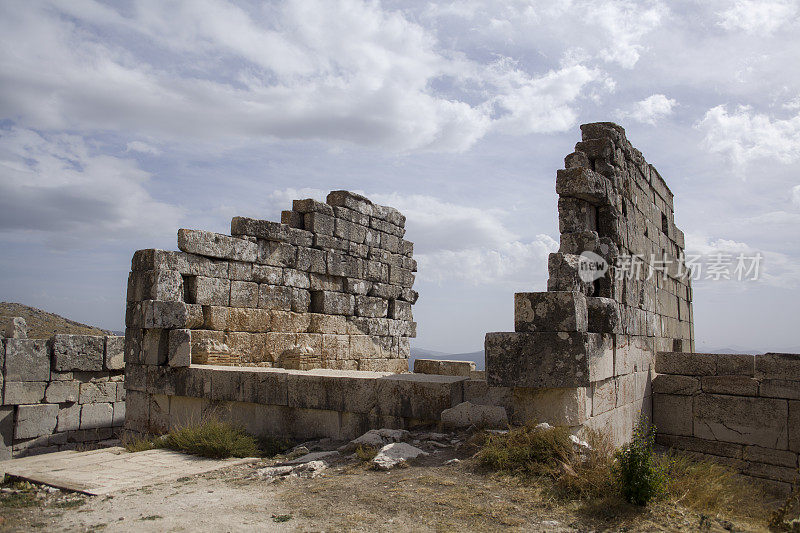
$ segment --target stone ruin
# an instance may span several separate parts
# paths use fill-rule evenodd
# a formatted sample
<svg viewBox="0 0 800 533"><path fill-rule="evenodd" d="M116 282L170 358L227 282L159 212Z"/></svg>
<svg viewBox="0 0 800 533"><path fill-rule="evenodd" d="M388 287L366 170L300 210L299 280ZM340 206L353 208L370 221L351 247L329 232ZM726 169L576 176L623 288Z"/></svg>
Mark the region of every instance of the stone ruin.
<svg viewBox="0 0 800 533"><path fill-rule="evenodd" d="M267 367L308 370L317 368L401 372L408 371L409 339L417 334L411 310L419 295L413 289L416 268L412 243L404 239L405 217L394 208L374 204L364 197L345 191L332 191L324 204L313 199L295 200L291 211L283 211L281 223L242 217L232 218L230 236L203 231L182 229L178 233L178 252L143 250L135 253L129 278L126 319L129 361L135 364L181 366L200 364Z"/></svg>
<svg viewBox="0 0 800 533"><path fill-rule="evenodd" d="M487 386L513 389L512 410L536 414L551 423L608 428L617 444L627 441L635 421L642 413L649 416L654 355L658 351L693 351L693 336L691 280L683 260L684 236L674 223L673 195L660 175L627 140L623 128L611 123L582 124L582 138L557 174L560 249L549 256L547 292L517 293L514 302L514 333L487 333L485 342ZM562 412L562 420L552 420L552 413Z"/></svg>

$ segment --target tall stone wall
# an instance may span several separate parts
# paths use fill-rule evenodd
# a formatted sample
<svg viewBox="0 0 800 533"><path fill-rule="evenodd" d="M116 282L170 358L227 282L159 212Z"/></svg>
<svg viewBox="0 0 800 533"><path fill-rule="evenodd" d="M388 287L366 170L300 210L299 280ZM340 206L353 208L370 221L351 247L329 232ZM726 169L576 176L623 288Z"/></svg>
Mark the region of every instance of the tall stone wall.
<svg viewBox="0 0 800 533"><path fill-rule="evenodd" d="M549 256L547 292L515 294L515 332L486 334L485 348L488 395L504 394L518 421L544 421L572 426L608 429L618 444L626 441L638 416L650 414L650 387L654 354L658 350L693 351L693 339L690 278L683 260L683 233L674 225L673 196L662 177L626 139L623 127L608 122L581 125L582 138L556 175L561 249Z"/></svg>
<svg viewBox="0 0 800 533"><path fill-rule="evenodd" d="M9 337L0 336L0 449L0 460L21 456L76 448L112 438L125 421L125 390L123 380L123 336L56 335L49 339L27 339L24 319L16 318L2 332Z"/></svg>
<svg viewBox="0 0 800 533"><path fill-rule="evenodd" d="M660 352L655 363L657 375L653 382L653 416L657 431L657 443L726 464L751 476L770 480L786 491L798 480L798 454L800 450L800 354L786 354L770 353L758 356L738 354L689 354L678 352Z"/></svg>
<svg viewBox="0 0 800 533"><path fill-rule="evenodd" d="M409 339L417 334L411 308L419 296L413 289L416 268L412 243L404 239L405 218L398 210L372 203L367 198L345 191L332 191L324 204L311 199L293 201L293 209L282 213L282 223L239 217L232 219L230 236L182 228L178 233L179 252L140 250L134 255L129 280L126 324L127 362L136 365L182 367L191 364L237 365L299 369L318 368L399 372L408 371Z"/></svg>

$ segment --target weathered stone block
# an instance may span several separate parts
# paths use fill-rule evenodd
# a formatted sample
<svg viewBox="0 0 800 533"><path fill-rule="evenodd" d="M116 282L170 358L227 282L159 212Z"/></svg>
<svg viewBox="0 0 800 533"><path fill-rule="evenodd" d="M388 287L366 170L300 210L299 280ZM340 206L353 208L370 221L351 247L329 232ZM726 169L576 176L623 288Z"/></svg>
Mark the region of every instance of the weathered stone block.
<svg viewBox="0 0 800 533"><path fill-rule="evenodd" d="M599 333L621 333L621 321L619 309L619 305L613 298L595 297L587 297L586 299L588 318L588 331Z"/></svg>
<svg viewBox="0 0 800 533"><path fill-rule="evenodd" d="M344 360L350 359L350 339L348 335L336 334L322 334L322 354L325 359Z"/></svg>
<svg viewBox="0 0 800 533"><path fill-rule="evenodd" d="M425 420L439 420L441 412L462 402L463 396L463 383L467 378L461 377L418 374L397 374L378 378L377 399L377 414L381 416L394 416Z"/></svg>
<svg viewBox="0 0 800 533"><path fill-rule="evenodd" d="M656 376L653 382L653 392L663 394L688 395L697 394L700 390L700 380L696 377L677 375L661 374Z"/></svg>
<svg viewBox="0 0 800 533"><path fill-rule="evenodd" d="M126 405L125 428L145 433L149 433L149 395L143 392L128 390L125 403Z"/></svg>
<svg viewBox="0 0 800 533"><path fill-rule="evenodd" d="M162 328L166 329L177 328L190 328L199 327L203 324L202 306L198 304L188 304L179 302L143 301L141 305L144 313L144 320L141 326L145 328ZM201 300L215 297L207 294L201 296ZM196 297L198 293L194 292L191 297ZM218 300L223 300L224 296L220 295ZM202 292L209 287L201 287ZM197 291L196 286L190 290ZM208 280L217 278L204 278ZM205 283L201 281L201 286Z"/></svg>
<svg viewBox="0 0 800 533"><path fill-rule="evenodd" d="M335 215L331 206L313 199L293 200L293 211L304 213L320 213L329 216Z"/></svg>
<svg viewBox="0 0 800 533"><path fill-rule="evenodd" d="M587 331L588 321L586 298L582 293L574 292L539 292L535 293L515 293L515 332L559 331Z"/></svg>
<svg viewBox="0 0 800 533"><path fill-rule="evenodd" d="M755 367L755 356L746 354L716 354L716 374L720 376L727 375L737 375L754 377Z"/></svg>
<svg viewBox="0 0 800 533"><path fill-rule="evenodd" d="M659 431L656 437L656 441L658 444L666 447L712 455L737 459L741 459L743 455L743 445L710 440L687 436L681 436L665 434L658 428Z"/></svg>
<svg viewBox="0 0 800 533"><path fill-rule="evenodd" d="M703 394L694 398L694 435L701 438L756 445L769 448L786 449L788 444L788 434L787 425L788 409L786 400ZM658 415L658 409L654 404L654 410Z"/></svg>
<svg viewBox="0 0 800 533"><path fill-rule="evenodd" d="M0 320L0 337L4 337L8 339L27 339L28 328L25 319L21 317L2 317Z"/></svg>
<svg viewBox="0 0 800 533"><path fill-rule="evenodd" d="M258 248L256 244L249 241L207 231L198 230L178 229L178 248L185 252L205 256L247 262L255 262L258 255Z"/></svg>
<svg viewBox="0 0 800 533"><path fill-rule="evenodd" d="M342 191L333 191L328 194L326 201L330 206L343 207L357 212L369 216L373 215L373 203L365 197L348 191L340 190Z"/></svg>
<svg viewBox="0 0 800 533"><path fill-rule="evenodd" d="M514 333L487 333L485 344L487 379L490 386L501 386L547 388L588 386L591 381L596 381L595 373L608 374L607 358L611 352L607 349L607 342L601 334L574 332L546 332Z"/></svg>
<svg viewBox="0 0 800 533"><path fill-rule="evenodd" d="M47 382L28 382L8 381L6 380L4 384L4 404L9 405L32 404L42 402L46 391Z"/></svg>
<svg viewBox="0 0 800 533"><path fill-rule="evenodd" d="M17 407L14 434L14 439L27 439L51 434L57 425L58 405L48 404L41 404L39 405L21 405Z"/></svg>
<svg viewBox="0 0 800 533"><path fill-rule="evenodd" d="M516 425L534 425L542 422L546 422L552 425L575 426L582 424L591 416L592 401L590 392L588 387L579 387L575 388L549 388L545 389L517 388L511 389L511 403L512 423Z"/></svg>
<svg viewBox="0 0 800 533"><path fill-rule="evenodd" d="M111 403L93 403L91 404L85 404L81 406L81 417L80 430L104 427L111 427L113 423L113 408Z"/></svg>
<svg viewBox="0 0 800 533"><path fill-rule="evenodd" d="M253 264L252 269L252 281L260 283L265 283L271 285L281 285L283 278L283 272L282 268L274 266Z"/></svg>
<svg viewBox="0 0 800 533"><path fill-rule="evenodd" d="M316 313L309 313L308 315L309 319L308 332L313 333L319 333L338 334L342 335L347 334L347 319L345 316L320 314Z"/></svg>
<svg viewBox="0 0 800 533"><path fill-rule="evenodd" d="M362 413L369 413L375 408L377 399L377 378L384 374L320 370L314 370L302 373L292 372L287 375L288 405L293 407Z"/></svg>
<svg viewBox="0 0 800 533"><path fill-rule="evenodd" d="M259 248L258 262L264 264L276 267L295 268L297 264L297 247L286 243L261 240L258 244Z"/></svg>
<svg viewBox="0 0 800 533"><path fill-rule="evenodd" d="M723 375L721 376L701 376L701 383L703 392L707 393L724 394L746 396L758 396L759 385L758 381L750 377L739 375Z"/></svg>
<svg viewBox="0 0 800 533"><path fill-rule="evenodd" d="M474 404L467 401L448 409L443 410L441 414L441 421L444 427L457 428L467 428L471 427L484 428L499 428L503 429L508 427L508 420L506 411L503 407L497 406Z"/></svg>
<svg viewBox="0 0 800 533"><path fill-rule="evenodd" d="M126 405L124 401L122 402L116 402L112 404L112 427L120 427L124 425L125 419L125 413Z"/></svg>
<svg viewBox="0 0 800 533"><path fill-rule="evenodd" d="M393 299L388 301L388 317L397 320L413 321L412 305L409 302Z"/></svg>
<svg viewBox="0 0 800 533"><path fill-rule="evenodd" d="M326 291L311 291L311 304L310 308L312 312L316 313L338 315L353 315L355 311L355 299L353 295Z"/></svg>
<svg viewBox="0 0 800 533"><path fill-rule="evenodd" d="M693 432L693 397L689 396L665 394L653 394L652 400L653 404L653 421L659 433L664 433L673 435L692 436Z"/></svg>
<svg viewBox="0 0 800 533"><path fill-rule="evenodd" d="M148 365L161 365L167 362L168 354L168 330L156 329L149 329L144 331L142 343L142 363Z"/></svg>
<svg viewBox="0 0 800 533"><path fill-rule="evenodd" d="M389 306L389 302L385 299L360 295L355 296L355 313L357 316L379 318L387 316Z"/></svg>
<svg viewBox="0 0 800 533"><path fill-rule="evenodd" d="M615 408L617 405L617 382L613 377L602 381L596 381L591 383L590 392L592 399L592 406L591 415L596 416Z"/></svg>
<svg viewBox="0 0 800 533"><path fill-rule="evenodd" d="M124 368L124 348L125 336L107 336L105 340L105 349L104 356L105 368L108 370L120 370Z"/></svg>
<svg viewBox="0 0 800 533"><path fill-rule="evenodd" d="M475 362L471 361L443 360L435 359L415 359L414 364L414 373L425 374L460 376L469 377L476 367Z"/></svg>
<svg viewBox="0 0 800 533"><path fill-rule="evenodd" d="M213 278L202 276L194 276L187 278L187 294L189 299L196 304L209 305L228 306L230 302L230 289L231 283L229 279Z"/></svg>
<svg viewBox="0 0 800 533"><path fill-rule="evenodd" d="M188 367L191 363L191 330L185 329L177 329L175 330L170 330L168 334L168 357L167 362L170 367Z"/></svg>
<svg viewBox="0 0 800 533"><path fill-rule="evenodd" d="M12 406L0 406L0 461L4 461L12 458L12 451L14 435L14 416L15 408Z"/></svg>
<svg viewBox="0 0 800 533"><path fill-rule="evenodd" d="M796 468L798 464L798 453L787 450L778 450L770 448L765 448L758 446L744 446L744 450L743 457L745 460L792 468Z"/></svg>
<svg viewBox="0 0 800 533"><path fill-rule="evenodd" d="M716 374L716 354L710 354L692 353L676 352L658 352L655 361L655 369L658 374L704 375L709 376Z"/></svg>
<svg viewBox="0 0 800 533"><path fill-rule="evenodd" d="M594 205L603 205L609 203L609 189L612 187L607 178L587 168L581 167L573 167L575 168L557 170L556 191L559 196L577 198L586 201Z"/></svg>
<svg viewBox="0 0 800 533"><path fill-rule="evenodd" d="M230 281L230 307L249 308L254 308L258 307L259 291L259 284L254 282L238 281Z"/></svg>
<svg viewBox="0 0 800 533"><path fill-rule="evenodd" d="M259 287L259 294L258 307L271 310L291 311L292 307L292 291L289 287L261 284Z"/></svg>
<svg viewBox="0 0 800 533"><path fill-rule="evenodd" d="M776 353L768 353L755 357L755 377L762 379L788 379L800 381L800 354Z"/></svg>
<svg viewBox="0 0 800 533"><path fill-rule="evenodd" d="M45 401L48 403L56 403L77 402L79 395L79 383L75 381L52 381L47 386L45 393Z"/></svg>
<svg viewBox="0 0 800 533"><path fill-rule="evenodd" d="M50 359L48 342L44 340L32 340L16 338L10 338L5 341L5 379L9 381L44 381L49 380L50 372Z"/></svg>
<svg viewBox="0 0 800 533"><path fill-rule="evenodd" d="M112 402L116 401L116 382L102 382L94 383L90 382L88 383L81 383L79 387L79 393L78 402L81 404L104 402Z"/></svg>
<svg viewBox="0 0 800 533"><path fill-rule="evenodd" d="M759 395L763 397L781 398L797 400L800 400L800 381L787 380L783 379L765 379L760 379L759 390Z"/></svg>

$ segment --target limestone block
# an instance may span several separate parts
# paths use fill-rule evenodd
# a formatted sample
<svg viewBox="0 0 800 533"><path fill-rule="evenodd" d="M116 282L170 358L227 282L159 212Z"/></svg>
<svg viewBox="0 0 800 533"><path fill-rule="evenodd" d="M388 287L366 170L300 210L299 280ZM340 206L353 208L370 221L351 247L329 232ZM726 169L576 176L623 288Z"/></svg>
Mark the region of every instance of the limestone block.
<svg viewBox="0 0 800 533"><path fill-rule="evenodd" d="M61 406L58 411L56 430L58 432L71 431L78 430L80 426L80 416L81 406L78 404L73 404L68 406Z"/></svg>
<svg viewBox="0 0 800 533"><path fill-rule="evenodd" d="M330 206L343 207L368 216L373 215L373 203L365 197L347 191L341 190L339 191L333 191L328 194L326 201Z"/></svg>
<svg viewBox="0 0 800 533"><path fill-rule="evenodd" d="M231 236L245 235L271 241L288 242L295 244L308 243L304 246L310 245L312 238L310 232L288 225L265 220L261 220L244 217L234 217L231 222Z"/></svg>
<svg viewBox="0 0 800 533"><path fill-rule="evenodd" d="M297 333L265 333L265 352L273 362L278 362L290 354L295 350L297 341Z"/></svg>
<svg viewBox="0 0 800 533"><path fill-rule="evenodd" d="M144 319L142 327L147 328L188 328L199 327L203 324L202 306L198 304L188 304L180 302L143 301L141 305L144 312ZM217 279L215 278L205 278L208 279Z"/></svg>
<svg viewBox="0 0 800 533"><path fill-rule="evenodd" d="M517 388L511 389L511 401L512 423L516 425L534 425L544 421L555 426L575 426L583 424L591 416L592 402L589 387L578 387L576 388L549 388L545 389Z"/></svg>
<svg viewBox="0 0 800 533"><path fill-rule="evenodd" d="M674 435L693 436L693 397L689 396L665 394L653 394L653 421L659 433L665 433Z"/></svg>
<svg viewBox="0 0 800 533"><path fill-rule="evenodd" d="M188 367L191 363L191 330L187 329L175 329L168 332L168 357L167 362L170 367Z"/></svg>
<svg viewBox="0 0 800 533"><path fill-rule="evenodd" d="M291 311L292 307L292 292L291 288L282 286L276 286L265 284L259 284L259 294L258 307L271 310Z"/></svg>
<svg viewBox="0 0 800 533"><path fill-rule="evenodd" d="M258 262L264 264L276 267L295 268L297 264L297 247L286 243L261 240L258 244Z"/></svg>
<svg viewBox="0 0 800 533"><path fill-rule="evenodd" d="M127 364L125 370L125 386L127 390L146 391L146 373L142 365L134 364Z"/></svg>
<svg viewBox="0 0 800 533"><path fill-rule="evenodd" d="M755 377L762 379L788 379L800 381L800 354L776 353L767 353L755 357Z"/></svg>
<svg viewBox="0 0 800 533"><path fill-rule="evenodd" d="M613 378L609 378L602 381L591 382L590 393L592 400L592 405L591 416L597 416L616 407L617 401L617 381Z"/></svg>
<svg viewBox="0 0 800 533"><path fill-rule="evenodd" d="M149 426L155 433L166 433L170 428L170 419L169 415L170 397L162 394L152 394L149 399L150 406L149 411Z"/></svg>
<svg viewBox="0 0 800 533"><path fill-rule="evenodd" d="M302 213L320 213L329 216L333 216L333 210L331 205L312 199L293 200L293 210Z"/></svg>
<svg viewBox="0 0 800 533"><path fill-rule="evenodd" d="M557 170L556 191L559 196L582 199L594 205L603 205L609 203L609 189L612 187L607 178L587 168L581 167Z"/></svg>
<svg viewBox="0 0 800 533"><path fill-rule="evenodd" d="M333 251L329 251L326 255L327 273L333 276L340 276L350 278L361 278L361 269L360 265L361 261L357 258L341 253Z"/></svg>
<svg viewBox="0 0 800 533"><path fill-rule="evenodd" d="M350 359L350 339L348 335L334 334L322 334L322 354L325 359L344 360Z"/></svg>
<svg viewBox="0 0 800 533"><path fill-rule="evenodd" d="M396 285L381 283L371 283L367 294L370 296L387 299L396 299L400 298L403 292L403 287Z"/></svg>
<svg viewBox="0 0 800 533"><path fill-rule="evenodd" d="M727 375L736 375L753 377L755 374L755 362L756 356L747 354L716 354L716 374L720 376Z"/></svg>
<svg viewBox="0 0 800 533"><path fill-rule="evenodd" d="M45 401L48 403L56 403L77 402L79 395L79 383L75 381L52 381L47 385L45 393Z"/></svg>
<svg viewBox="0 0 800 533"><path fill-rule="evenodd" d="M131 363L136 364L142 364L144 355L142 351L143 343L143 330L140 328L126 328L126 332L124 344L124 355L126 365Z"/></svg>
<svg viewBox="0 0 800 533"><path fill-rule="evenodd" d="M230 281L230 307L247 308L254 308L258 307L259 291L259 284L254 282L240 281Z"/></svg>
<svg viewBox="0 0 800 533"><path fill-rule="evenodd" d="M596 211L595 207L588 202L576 198L560 197L558 201L559 227L560 234L572 233L576 233L588 231L597 231L597 226Z"/></svg>
<svg viewBox="0 0 800 533"><path fill-rule="evenodd" d="M399 253L407 257L411 257L413 255L413 251L414 243L410 241L404 240L401 239L399 247Z"/></svg>
<svg viewBox="0 0 800 533"><path fill-rule="evenodd" d="M272 331L277 331L287 333L302 333L308 331L311 323L311 317L309 313L296 313L284 311L270 311L270 322L272 325ZM313 331L310 333L319 333Z"/></svg>
<svg viewBox="0 0 800 533"><path fill-rule="evenodd" d="M444 427L457 428L467 428L473 426L479 428L497 428L502 429L508 427L508 420L506 411L503 407L497 406L473 404L467 401L459 404L452 408L443 410L441 414L441 421Z"/></svg>
<svg viewBox="0 0 800 533"><path fill-rule="evenodd" d="M289 211L281 211L281 223L290 227L297 229L303 229L303 214L296 211L293 210Z"/></svg>
<svg viewBox="0 0 800 533"><path fill-rule="evenodd" d="M147 433L149 430L149 394L142 392L128 390L125 403L126 405L125 428Z"/></svg>
<svg viewBox="0 0 800 533"><path fill-rule="evenodd" d="M600 333L621 333L621 322L619 309L619 305L614 299L598 297L587 297L586 299L588 318L588 331Z"/></svg>
<svg viewBox="0 0 800 533"><path fill-rule="evenodd" d="M656 438L656 442L661 445L666 447L712 455L737 459L741 459L743 455L743 445L710 440L687 436L667 435L659 430Z"/></svg>
<svg viewBox="0 0 800 533"><path fill-rule="evenodd" d="M232 281L253 281L252 278L253 263L247 263L235 261L229 261L229 273L227 277Z"/></svg>
<svg viewBox="0 0 800 533"><path fill-rule="evenodd" d="M144 335L142 341L142 363L148 365L161 365L167 362L168 355L168 330L156 329L149 329L144 331Z"/></svg>
<svg viewBox="0 0 800 533"><path fill-rule="evenodd" d="M347 333L347 320L345 316L337 315L330 315L314 313L310 313L307 315L309 318L308 332L312 333L335 334L343 335Z"/></svg>
<svg viewBox="0 0 800 533"><path fill-rule="evenodd" d="M10 338L5 341L5 380L12 381L45 381L49 379L50 373L50 357L48 344L47 340L32 340L21 338Z"/></svg>
<svg viewBox="0 0 800 533"><path fill-rule="evenodd" d="M312 273L309 275L310 283L310 288L312 291L316 290L340 292L344 291L344 278L335 276L331 276Z"/></svg>
<svg viewBox="0 0 800 533"><path fill-rule="evenodd" d="M80 383L79 390L78 403L83 404L103 402L112 402L116 401L116 382L101 382L95 383L89 382L87 383Z"/></svg>
<svg viewBox="0 0 800 533"><path fill-rule="evenodd" d="M182 301L184 292L182 275L178 271L170 270L154 270L156 271L130 272L128 280L127 301L141 301L145 300L174 301L178 302Z"/></svg>
<svg viewBox="0 0 800 533"><path fill-rule="evenodd" d="M355 315L363 317L370 317L377 318L386 317L390 303L389 301L381 298L359 295L355 297Z"/></svg>
<svg viewBox="0 0 800 533"><path fill-rule="evenodd" d="M266 309L236 308L228 308L225 320L226 329L230 331L253 332L265 332L270 330L272 312Z"/></svg>
<svg viewBox="0 0 800 533"><path fill-rule="evenodd" d="M409 321L413 320L412 306L409 302L393 299L388 301L388 317L398 320L405 320Z"/></svg>
<svg viewBox="0 0 800 533"><path fill-rule="evenodd" d="M105 340L105 349L104 356L105 368L108 370L120 370L124 368L124 344L125 340L124 336L107 336Z"/></svg>
<svg viewBox="0 0 800 533"><path fill-rule="evenodd" d="M792 468L796 468L798 463L798 453L787 450L779 450L757 446L744 446L743 458L748 461L757 462Z"/></svg>
<svg viewBox="0 0 800 533"><path fill-rule="evenodd" d="M342 252L349 252L352 242L330 235L314 234L313 245L316 248L329 251L332 250L336 250Z"/></svg>
<svg viewBox="0 0 800 533"><path fill-rule="evenodd" d="M42 402L46 391L47 382L27 382L7 381L4 382L4 404L9 405L32 404Z"/></svg>
<svg viewBox="0 0 800 533"><path fill-rule="evenodd" d="M334 216L338 219L343 219L365 227L369 227L369 215L341 206L333 206Z"/></svg>
<svg viewBox="0 0 800 533"><path fill-rule="evenodd" d="M317 212L304 213L304 225L305 229L315 234L324 235L334 235L334 217Z"/></svg>
<svg viewBox="0 0 800 533"><path fill-rule="evenodd" d="M185 368L174 369L171 374L173 378L175 389L175 394L181 396L207 398L211 396L211 384L213 376L217 367L208 366L204 365Z"/></svg>
<svg viewBox="0 0 800 533"><path fill-rule="evenodd" d="M355 299L353 295L326 291L311 291L311 304L310 308L312 312L316 313L338 315L353 315L355 310Z"/></svg>
<svg viewBox="0 0 800 533"><path fill-rule="evenodd" d="M0 320L0 337L4 337L8 339L27 339L28 328L25 319L21 317L2 317Z"/></svg>
<svg viewBox="0 0 800 533"><path fill-rule="evenodd" d="M125 419L125 409L126 405L125 402L116 402L112 404L112 427L120 427L124 425Z"/></svg>
<svg viewBox="0 0 800 533"><path fill-rule="evenodd" d="M515 333L487 333L485 344L487 379L490 386L506 386L543 388L588 386L590 382L605 378L609 372L609 357L613 352L610 345L610 339L594 333L568 332L545 332ZM602 374L603 378L595 377Z"/></svg>
<svg viewBox="0 0 800 533"><path fill-rule="evenodd" d="M230 302L230 289L231 283L229 279L213 278L202 276L194 276L187 278L187 294L189 299L196 304L209 305L228 306Z"/></svg>
<svg viewBox="0 0 800 533"><path fill-rule="evenodd" d="M205 256L247 262L255 262L258 256L258 245L249 241L207 231L198 230L178 229L178 248L185 252Z"/></svg>
<svg viewBox="0 0 800 533"><path fill-rule="evenodd" d="M274 266L254 264L252 267L252 281L260 283L265 283L271 285L281 285L283 278L283 272L282 268Z"/></svg>
<svg viewBox="0 0 800 533"><path fill-rule="evenodd" d="M587 294L589 289L586 283L579 278L580 256L571 254L551 253L548 259L548 270L549 274L547 290L552 291L581 292Z"/></svg>
<svg viewBox="0 0 800 533"><path fill-rule="evenodd" d="M788 408L786 400L763 398L755 398L721 395L703 394L695 397L694 414L694 435L701 438L720 440L737 443L756 445L771 448L786 449L788 444L788 435L787 426ZM657 409L654 404L654 410L657 414Z"/></svg>
<svg viewBox="0 0 800 533"><path fill-rule="evenodd" d="M638 335L615 335L616 343L614 361L614 374L618 376L651 369L652 364L653 354L655 350L654 342L654 338Z"/></svg>
<svg viewBox="0 0 800 533"><path fill-rule="evenodd" d="M0 406L0 461L11 459L14 434L14 414L15 408L12 406Z"/></svg>
<svg viewBox="0 0 800 533"><path fill-rule="evenodd" d="M322 274L326 274L327 270L325 251L312 248L304 247L299 247L297 250L297 255L296 268L301 271L311 273Z"/></svg>
<svg viewBox="0 0 800 533"><path fill-rule="evenodd" d="M441 412L462 402L463 398L463 383L467 378L461 377L418 374L396 374L378 378L377 399L377 414L381 416L393 416L410 418L422 420L439 420Z"/></svg>
<svg viewBox="0 0 800 533"><path fill-rule="evenodd" d="M14 439L27 439L51 434L56 427L58 411L58 406L53 404L42 404L38 405L21 405L16 408L16 422L14 430Z"/></svg>
<svg viewBox="0 0 800 533"><path fill-rule="evenodd" d="M520 332L551 331L587 331L588 324L586 298L582 293L574 292L536 292L532 293L515 293L515 331Z"/></svg>
<svg viewBox="0 0 800 533"><path fill-rule="evenodd" d="M81 406L81 414L80 429L88 429L104 427L111 427L113 424L113 407L111 403L92 403L90 404L85 404Z"/></svg>
<svg viewBox="0 0 800 533"><path fill-rule="evenodd" d="M655 367L656 373L663 374L700 375L714 375L716 372L716 354L710 354L692 353L676 352L660 352L656 354Z"/></svg>
<svg viewBox="0 0 800 533"><path fill-rule="evenodd" d="M311 292L304 289L292 288L291 291L291 310L297 313L306 313L309 311L311 303Z"/></svg>
<svg viewBox="0 0 800 533"><path fill-rule="evenodd" d="M411 288L415 281L415 276L412 271L401 266L389 265L389 276L388 281L393 284L397 284L405 288Z"/></svg>
<svg viewBox="0 0 800 533"><path fill-rule="evenodd" d="M568 254L581 254L587 251L596 252L600 244L600 239L597 231L586 230L567 233L560 234L560 244L558 252Z"/></svg>
<svg viewBox="0 0 800 533"><path fill-rule="evenodd" d="M390 278L389 273L389 266L378 261L370 260L364 261L364 271L363 276L366 280L377 283L389 283Z"/></svg>
<svg viewBox="0 0 800 533"><path fill-rule="evenodd" d="M653 380L653 392L663 394L686 395L692 395L700 392L700 379L696 377L688 376L665 374L659 374Z"/></svg>
<svg viewBox="0 0 800 533"><path fill-rule="evenodd" d="M362 413L370 413L375 407L377 399L377 379L383 374L321 370L314 370L307 372L291 372L287 374L288 406L293 407Z"/></svg>
<svg viewBox="0 0 800 533"><path fill-rule="evenodd" d="M372 468L379 470L390 470L398 466L406 464L408 460L414 459L421 456L426 456L430 454L420 449L403 442L386 444L371 461Z"/></svg>
<svg viewBox="0 0 800 533"><path fill-rule="evenodd" d="M737 395L744 396L757 396L759 389L759 382L751 377L732 375L724 375L722 376L705 376L701 377L701 384L703 392L708 393Z"/></svg>
<svg viewBox="0 0 800 533"><path fill-rule="evenodd" d="M425 374L460 376L464 376L469 377L476 367L475 362L471 361L444 360L434 359L415 359L414 364L414 373Z"/></svg>
<svg viewBox="0 0 800 533"><path fill-rule="evenodd" d="M474 404L487 405L497 405L505 407L509 409L512 404L513 390L506 387L489 387L485 379L475 378L477 372L472 372L469 380L463 382L464 390L464 401L468 401Z"/></svg>
<svg viewBox="0 0 800 533"><path fill-rule="evenodd" d="M761 379L759 386L759 396L766 397L791 399L796 400L800 400L800 381L777 379Z"/></svg>

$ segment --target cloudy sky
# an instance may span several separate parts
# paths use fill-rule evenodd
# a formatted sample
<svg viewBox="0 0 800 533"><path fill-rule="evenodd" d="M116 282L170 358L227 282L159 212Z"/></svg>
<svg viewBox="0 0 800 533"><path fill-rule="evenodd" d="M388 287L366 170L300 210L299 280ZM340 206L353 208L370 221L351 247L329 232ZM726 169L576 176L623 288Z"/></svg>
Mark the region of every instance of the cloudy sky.
<svg viewBox="0 0 800 533"><path fill-rule="evenodd" d="M323 197L330 189L351 189L402 210L408 217L408 238L416 242L418 347L457 353L482 349L484 332L513 329L513 292L545 290L547 254L557 248L555 173L580 137L578 124L609 119L625 126L629 138L660 171L675 194L677 224L685 231L690 252L763 254L759 281L696 281L695 304L697 349L732 346L772 350L800 348L800 174L800 6L796 0L628 1L622 0L397 2L318 0L259 2L133 0L128 2L0 0L0 300L21 302L110 329L123 329L126 278L133 250L154 247L173 249L179 226L228 232L230 218L238 214L276 220L294 197Z"/></svg>

